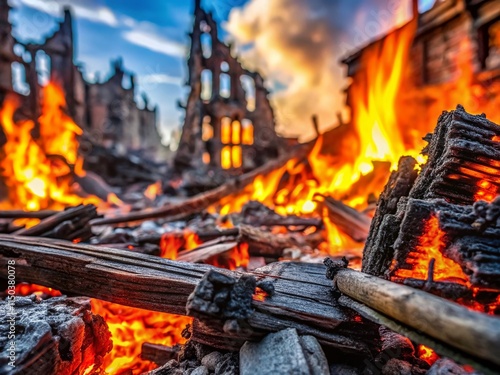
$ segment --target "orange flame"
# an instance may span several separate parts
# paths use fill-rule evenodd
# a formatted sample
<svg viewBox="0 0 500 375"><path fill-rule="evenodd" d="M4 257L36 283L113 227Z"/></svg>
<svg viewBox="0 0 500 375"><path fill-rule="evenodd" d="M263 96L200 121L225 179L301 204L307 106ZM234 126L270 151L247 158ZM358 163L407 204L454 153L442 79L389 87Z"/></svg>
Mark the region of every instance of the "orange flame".
<svg viewBox="0 0 500 375"><path fill-rule="evenodd" d="M433 279L436 281L450 280L464 284L468 283L468 278L464 273L460 266L453 260L445 257L442 253L446 245L444 241L446 233L439 227L439 219L434 215L429 218L425 224L425 229L424 234L420 237L419 244L408 256L407 262L413 266L412 270L402 269L398 269L395 274L397 277L408 278L414 278L423 280L427 279L430 260L435 258Z"/></svg>
<svg viewBox="0 0 500 375"><path fill-rule="evenodd" d="M113 348L110 354L104 360L105 371L110 374L117 374L128 370L135 375L141 374L157 367L154 363L141 359L141 343L149 343L170 346L177 344L182 344L186 341L181 334L186 325L191 323L192 319L188 317L156 312L129 307L93 299L91 303L93 313L102 316L105 320L110 330L113 343Z"/></svg>
<svg viewBox="0 0 500 375"><path fill-rule="evenodd" d="M199 238L197 234L187 229L180 233L166 233L162 235L160 242L160 257L172 260L176 260L178 252L182 250L193 250L203 243Z"/></svg>
<svg viewBox="0 0 500 375"><path fill-rule="evenodd" d="M4 209L21 208L25 210L32 211L43 209L62 209L70 205L77 205L83 203L99 203L99 199L95 197L83 198L73 192L73 167L81 162L78 152L78 136L82 134L82 130L62 110L65 106L64 94L60 88L51 82L43 89L42 114L38 120L39 127L36 127L34 122L29 120L14 122L14 115L20 103L18 97L11 95L6 98L3 107L0 111L0 122L7 140L1 152L0 172L4 183L8 188L8 202L2 202L0 206ZM32 133L39 129L39 137L34 138Z"/></svg>
<svg viewBox="0 0 500 375"><path fill-rule="evenodd" d="M395 113L396 99L403 81L403 74L416 27L415 20L392 34L383 41L366 50L362 57L361 68L350 89L350 103L353 108L353 126L342 133L338 145L324 144L326 138L320 135L305 162L294 158L283 167L265 176L258 176L252 185L247 187L242 193L225 198L212 211L219 210L222 215L241 210L242 206L250 200L256 200L272 208L279 214L318 215L324 218L327 227L325 251L332 252L340 248L356 246L354 242L340 231L329 220L314 198L317 194L330 195L354 207L364 207L370 193L378 194L384 186L386 178L373 178L371 184L362 183L363 187L353 192L352 187L365 176L372 172L377 173L371 161L386 161L395 166L402 155L409 154L417 157L423 145L421 137L425 132L414 131L410 134L399 127ZM229 156L225 157L223 152L223 167L227 167Z"/></svg>
<svg viewBox="0 0 500 375"><path fill-rule="evenodd" d="M157 182L152 184L147 187L144 194L148 199L153 200L160 195L161 195L162 191L162 185L161 181L157 181Z"/></svg>

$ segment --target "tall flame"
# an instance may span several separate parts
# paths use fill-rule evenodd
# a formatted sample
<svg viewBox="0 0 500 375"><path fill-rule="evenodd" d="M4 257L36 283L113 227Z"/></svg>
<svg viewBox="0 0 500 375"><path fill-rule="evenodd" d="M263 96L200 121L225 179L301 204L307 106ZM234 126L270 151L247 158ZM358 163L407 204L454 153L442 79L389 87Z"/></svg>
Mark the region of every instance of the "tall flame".
<svg viewBox="0 0 500 375"><path fill-rule="evenodd" d="M308 156L306 162L293 158L283 167L267 175L258 176L252 185L247 187L242 193L225 198L213 210L219 210L221 214L239 211L248 200L256 200L274 208L279 214L322 215L326 224L328 243L326 247L329 251L339 248L353 245L353 241L339 231L329 220L314 198L317 194L328 195L341 199L351 206L364 207L370 194L378 194L385 183L386 171L375 171L372 161L384 161L396 166L401 155L408 154L418 157L423 142L421 138L423 132L413 132L409 134L398 127L398 120L395 112L397 97L403 81L403 75L416 27L415 20L367 49L362 56L361 67L350 89L350 102L353 108L352 125L346 130L339 130L339 138L336 144L325 144L325 137L320 135ZM363 189L353 189L353 185L372 172L376 175L382 173L382 179L376 176L370 179L371 184L363 184Z"/></svg>
<svg viewBox="0 0 500 375"><path fill-rule="evenodd" d="M83 162L78 155L78 136L82 134L82 130L64 113L65 103L64 93L57 85L50 83L43 89L42 106L42 114L38 120L37 128L32 120L14 121L14 115L20 104L18 97L11 95L7 96L0 112L0 122L6 138L6 142L0 151L1 155L0 170L1 179L8 189L8 202L0 202L2 209L20 208L25 210L32 211L49 208L54 209L62 209L70 205L77 205L81 203L99 203L99 199L94 197L83 198L74 193L73 184L73 167ZM39 135L33 137L38 128Z"/></svg>

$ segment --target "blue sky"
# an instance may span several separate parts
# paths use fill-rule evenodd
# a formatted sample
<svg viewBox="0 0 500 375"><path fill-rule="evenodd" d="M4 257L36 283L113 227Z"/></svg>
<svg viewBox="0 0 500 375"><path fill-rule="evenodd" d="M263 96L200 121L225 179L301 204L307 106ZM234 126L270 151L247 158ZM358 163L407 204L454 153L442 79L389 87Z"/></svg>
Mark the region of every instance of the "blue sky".
<svg viewBox="0 0 500 375"><path fill-rule="evenodd" d="M182 121L183 112L177 108L178 100L184 102L188 93L187 88L183 86L187 75L185 55L189 45L188 34L191 28L194 1L188 0L60 0L10 0L15 9L11 15L15 36L24 41L40 41L52 32L61 16L63 5L71 5L73 10L76 39L76 60L83 66L88 80L94 80L98 74L102 80L110 73L110 60L119 57L123 57L125 69L137 74L139 93L143 91L147 93L152 103L158 105L160 112L160 130L167 141L171 129L179 128ZM242 7L251 0L202 0L202 6L206 9L212 9L216 19L222 24L227 20L232 9L236 7ZM434 1L422 0L421 5L426 7Z"/></svg>

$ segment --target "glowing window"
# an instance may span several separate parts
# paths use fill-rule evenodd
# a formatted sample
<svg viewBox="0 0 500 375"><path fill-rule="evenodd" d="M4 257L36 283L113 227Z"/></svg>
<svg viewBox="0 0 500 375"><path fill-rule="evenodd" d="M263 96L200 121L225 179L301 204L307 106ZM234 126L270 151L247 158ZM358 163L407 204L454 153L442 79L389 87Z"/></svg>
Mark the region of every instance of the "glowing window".
<svg viewBox="0 0 500 375"><path fill-rule="evenodd" d="M241 146L233 146L232 149L232 164L233 168L240 168L242 164L242 151Z"/></svg>
<svg viewBox="0 0 500 375"><path fill-rule="evenodd" d="M237 145L241 143L241 125L239 121L235 120L232 124L232 143L233 145Z"/></svg>
<svg viewBox="0 0 500 375"><path fill-rule="evenodd" d="M223 169L230 169L232 166L231 146L224 146L221 151L221 165Z"/></svg>
<svg viewBox="0 0 500 375"><path fill-rule="evenodd" d="M210 116L204 116L202 127L202 139L203 141L207 141L213 138L214 132L213 128L211 124L211 120Z"/></svg>
<svg viewBox="0 0 500 375"><path fill-rule="evenodd" d="M223 117L221 121L221 142L224 144L230 144L231 142L231 119L228 117Z"/></svg>
<svg viewBox="0 0 500 375"><path fill-rule="evenodd" d="M209 164L211 160L210 154L208 152L204 152L202 156L203 163L205 164Z"/></svg>
<svg viewBox="0 0 500 375"><path fill-rule="evenodd" d="M254 129L252 121L245 118L242 122L242 141L241 143L245 145L250 145L254 144Z"/></svg>

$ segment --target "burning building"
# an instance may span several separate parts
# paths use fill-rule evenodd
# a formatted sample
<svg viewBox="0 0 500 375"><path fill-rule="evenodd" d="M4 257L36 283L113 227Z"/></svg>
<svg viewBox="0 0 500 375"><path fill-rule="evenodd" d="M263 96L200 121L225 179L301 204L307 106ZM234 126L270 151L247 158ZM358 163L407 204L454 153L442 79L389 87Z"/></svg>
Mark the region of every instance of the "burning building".
<svg viewBox="0 0 500 375"><path fill-rule="evenodd" d="M363 113L370 112L370 106L380 106L379 113L388 104L394 107L395 117L392 121L384 118L384 122L397 122L400 129L413 129L418 128L425 132L430 131L436 119L444 108L451 109L458 103L462 103L469 111L489 113L493 121L500 121L497 109L500 102L500 9L496 1L487 1L446 0L436 2L432 8L423 14L418 14L418 2L414 1L414 20L400 28L367 45L341 61L347 65L347 74L353 81L348 90L347 103L352 110L353 123L361 123L366 120ZM381 69L376 68L377 62L383 65L388 61L383 61L384 51L393 55L395 65L390 68L386 66ZM404 84L404 89L392 95L390 86L396 81L395 74ZM370 102L360 109L359 97L364 92L368 92ZM398 132L401 136L400 143L404 143L415 136L407 132ZM377 93L377 79L389 85L385 96L382 87ZM377 104L375 96L381 96L385 99L384 103Z"/></svg>
<svg viewBox="0 0 500 375"><path fill-rule="evenodd" d="M231 48L219 40L217 26L211 14L207 14L200 6L200 0L196 0L195 17L193 30L191 34L191 46L188 64L189 68L188 83L191 89L186 106L186 114L179 146L175 160L177 164L191 164L195 166L206 164L219 169L238 171L251 169L277 157L283 149L284 141L276 134L273 110L267 97L268 93L260 74L246 70L231 53Z"/></svg>
<svg viewBox="0 0 500 375"><path fill-rule="evenodd" d="M55 32L41 43L24 43L15 39L11 33L12 27L8 20L10 8L6 0L1 0L0 5L0 33L2 40L2 47L0 71L2 85L0 96L13 91L12 70L17 68L19 77L25 77L27 89L23 96L25 117L35 118L40 115L40 102L41 80L55 83L64 91L68 113L84 131L86 136L96 144L112 149L123 155L129 152L135 152L156 160L162 160L165 156L165 150L161 143L161 138L157 129L158 120L156 107L152 108L145 95L144 104L141 109L135 99L136 88L133 74L125 71L121 59L112 63L113 72L105 82L90 83L84 79L82 71L75 62L76 50L75 52L72 16L69 9L64 10L64 17ZM48 76L40 77L41 63L48 67L49 72ZM126 80L130 81L127 86L122 85Z"/></svg>
<svg viewBox="0 0 500 375"><path fill-rule="evenodd" d="M218 39L216 25L197 0L189 63L191 92L186 107L186 120L176 163L186 174L204 174L208 168L229 172L220 184L190 196L180 180L170 179L165 190L161 180L145 189L124 187L122 211L95 209L100 200L72 188L86 178L77 140L83 131L75 122L91 102L96 119L112 118L113 135L101 128L101 140L111 146L126 137L118 125L127 117L125 111L134 106L132 92L119 86L125 76L134 81L118 61L111 80L88 87L84 95L65 96L76 87L61 75L66 74L79 83L82 74L67 63L71 54L71 27L69 12L59 31L46 41L47 54L62 67L42 90L39 105L18 109L22 99L7 86L0 121L6 139L0 155L8 207L0 211L0 278L4 280L5 300L0 302L0 312L11 316L12 298L17 298L17 319L0 321L0 368L1 373L94 374L141 374L160 366L148 375L177 374L387 374L430 375L498 372L500 337L500 126L483 115L465 111L484 110L491 119L498 118L498 1L442 1L420 16L414 0L414 19L345 59L351 81L346 95L352 118L307 145L284 150L287 141L275 135L273 114L260 75L245 70ZM6 333L15 332L20 338L14 351ZM6 65L19 61L13 53L0 55ZM17 41L5 35L8 47ZM444 113L431 120L437 108ZM17 368L11 368L11 351ZM39 47L25 44L26 51ZM29 116L21 111L40 111Z"/></svg>

